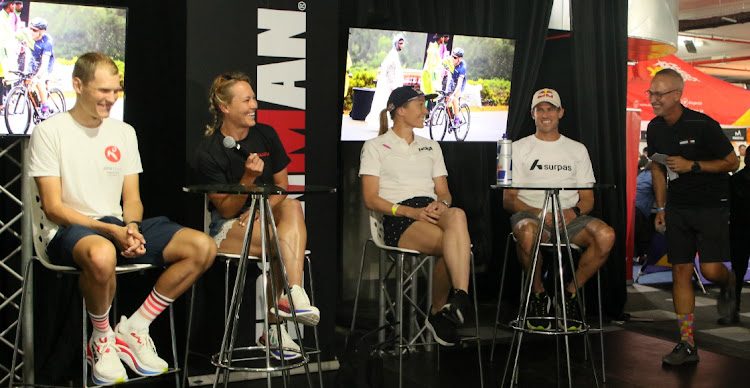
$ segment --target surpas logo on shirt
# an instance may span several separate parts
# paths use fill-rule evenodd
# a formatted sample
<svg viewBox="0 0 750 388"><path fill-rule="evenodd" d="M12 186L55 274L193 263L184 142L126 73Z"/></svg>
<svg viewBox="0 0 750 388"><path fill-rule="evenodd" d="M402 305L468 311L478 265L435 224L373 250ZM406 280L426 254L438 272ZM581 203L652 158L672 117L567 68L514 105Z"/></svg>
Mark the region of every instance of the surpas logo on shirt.
<svg viewBox="0 0 750 388"><path fill-rule="evenodd" d="M118 147L116 146L109 146L105 148L105 158L111 162L116 163L121 159L121 153Z"/></svg>
<svg viewBox="0 0 750 388"><path fill-rule="evenodd" d="M530 169L532 172L535 168L539 170L544 170L565 171L572 171L572 166L568 165L554 164L545 164L539 163L540 159L536 159L531 165Z"/></svg>

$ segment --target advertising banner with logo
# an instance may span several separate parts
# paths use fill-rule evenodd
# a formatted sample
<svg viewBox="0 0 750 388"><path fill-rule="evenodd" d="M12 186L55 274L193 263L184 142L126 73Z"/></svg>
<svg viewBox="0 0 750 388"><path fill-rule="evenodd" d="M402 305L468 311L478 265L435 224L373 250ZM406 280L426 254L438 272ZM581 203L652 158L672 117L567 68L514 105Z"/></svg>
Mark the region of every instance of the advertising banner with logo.
<svg viewBox="0 0 750 388"><path fill-rule="evenodd" d="M750 91L746 90L703 73L675 56L669 56L655 60L643 61L629 67L628 81L627 108L642 109L641 117L643 121L650 121L654 116L648 97L645 92L649 89L652 78L661 69L670 68L675 70L681 74L685 82L685 86L682 96L682 104L691 109L707 114L723 125L746 126L750 125Z"/></svg>
<svg viewBox="0 0 750 388"><path fill-rule="evenodd" d="M330 87L340 78L330 63L336 61L324 54L331 53L339 32L334 26L338 25L337 0L327 0L310 3L297 0L249 1L215 0L207 8L205 3L191 2L187 3L186 74L186 154L192 168L188 173L188 181L198 184L199 175L194 172L197 166L193 154L204 137L205 126L213 123L213 118L208 109L208 95L213 80L225 73L239 71L248 75L257 100L256 122L273 126L291 160L286 167L290 185L317 185L335 187L337 180L336 160L339 130L337 126L320 126L315 123L332 121L320 117L327 114L334 119L341 113L331 109L340 96L341 87ZM322 344L332 344L337 286L337 197L333 193L301 196L307 224L307 247L315 264L314 283L329 285L315 289L316 305L321 310L321 320L318 327ZM206 351L211 350L213 338L205 338ZM223 282L223 279L209 279L205 280L214 287L213 281ZM201 344L196 342L195 346L199 351Z"/></svg>

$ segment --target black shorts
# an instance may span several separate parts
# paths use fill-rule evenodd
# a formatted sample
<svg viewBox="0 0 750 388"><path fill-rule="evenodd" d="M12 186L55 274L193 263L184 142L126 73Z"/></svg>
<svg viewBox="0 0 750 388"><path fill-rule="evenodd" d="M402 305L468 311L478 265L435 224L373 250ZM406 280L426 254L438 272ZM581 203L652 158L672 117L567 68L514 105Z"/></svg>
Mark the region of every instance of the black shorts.
<svg viewBox="0 0 750 388"><path fill-rule="evenodd" d="M729 207L686 209L667 206L665 215L666 227L667 254L669 263L680 264L693 263L697 252L701 262L706 263L730 261L729 220Z"/></svg>
<svg viewBox="0 0 750 388"><path fill-rule="evenodd" d="M389 246L398 247L398 243L402 235L415 220L408 217L387 216L387 215L383 217L384 238L385 244ZM414 197L400 202L397 204L417 208L424 208L435 200L429 197L428 197Z"/></svg>
<svg viewBox="0 0 750 388"><path fill-rule="evenodd" d="M117 249L117 264L152 264L156 266L164 266L163 250L175 234L184 227L170 220L166 217L156 217L143 220L141 225L142 233L146 241L146 254L135 258L124 258ZM114 243L112 239L93 229L80 225L73 225L66 227L60 227L48 246L47 252L52 264L70 266L79 268L73 258L73 248L82 238L92 235L98 235L106 238ZM102 222L122 226L126 225L116 217L107 216L98 220Z"/></svg>

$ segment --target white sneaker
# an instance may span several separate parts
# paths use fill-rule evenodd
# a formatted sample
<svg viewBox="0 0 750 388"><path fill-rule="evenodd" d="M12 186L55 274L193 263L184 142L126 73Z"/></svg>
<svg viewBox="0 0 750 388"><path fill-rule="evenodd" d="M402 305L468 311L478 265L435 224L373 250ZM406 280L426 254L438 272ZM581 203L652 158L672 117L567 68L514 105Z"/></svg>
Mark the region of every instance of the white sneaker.
<svg viewBox="0 0 750 388"><path fill-rule="evenodd" d="M301 351L299 345L293 341L293 340L289 335L286 329L286 324L284 323L280 325L281 329L281 335L284 360L289 360L296 359L301 357ZM281 360L281 349L279 349L278 342L277 328L276 324L269 323L271 326L268 331L268 335L264 334L258 339L258 344L265 347L267 343L267 338L270 338L270 342L271 346L270 353L276 360Z"/></svg>
<svg viewBox="0 0 750 388"><path fill-rule="evenodd" d="M127 329L127 318L123 315L120 322L115 328L117 353L120 359L132 370L140 376L152 376L159 375L167 371L168 367L167 362L160 358L157 353L155 346L149 334L148 328L134 332Z"/></svg>
<svg viewBox="0 0 750 388"><path fill-rule="evenodd" d="M91 374L93 382L97 385L105 385L121 383L128 381L127 372L118 358L115 343L115 337L114 333L110 333L110 335L94 340L93 336L89 341L87 349L87 360L91 367Z"/></svg>
<svg viewBox="0 0 750 388"><path fill-rule="evenodd" d="M295 308L295 312L298 322L305 325L312 326L317 325L320 319L320 313L318 308L311 305L310 301L304 289L297 285L293 285L290 290ZM278 316L290 319L292 318L291 307L287 295L285 295L280 298L278 303L279 307L279 311ZM273 306L270 310L272 314L277 314Z"/></svg>

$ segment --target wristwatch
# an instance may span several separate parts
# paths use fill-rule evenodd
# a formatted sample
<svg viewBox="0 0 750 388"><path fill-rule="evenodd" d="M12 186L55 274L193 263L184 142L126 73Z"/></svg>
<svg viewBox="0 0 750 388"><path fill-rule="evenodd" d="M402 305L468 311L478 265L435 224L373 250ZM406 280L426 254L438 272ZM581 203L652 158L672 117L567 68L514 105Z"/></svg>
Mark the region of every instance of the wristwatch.
<svg viewBox="0 0 750 388"><path fill-rule="evenodd" d="M141 226L141 221L137 221L133 220L135 221L131 221L127 224L131 224L132 223L136 224L139 233L142 233Z"/></svg>
<svg viewBox="0 0 750 388"><path fill-rule="evenodd" d="M452 206L451 205L449 202L443 199L444 200L441 200L439 201L448 207Z"/></svg>
<svg viewBox="0 0 750 388"><path fill-rule="evenodd" d="M701 172L701 166L699 162L698 161L694 161L693 166L692 164L691 170L693 173L697 173Z"/></svg>
<svg viewBox="0 0 750 388"><path fill-rule="evenodd" d="M572 209L576 215L577 217L581 215L581 209L579 207L575 206L573 207L572 208Z"/></svg>

